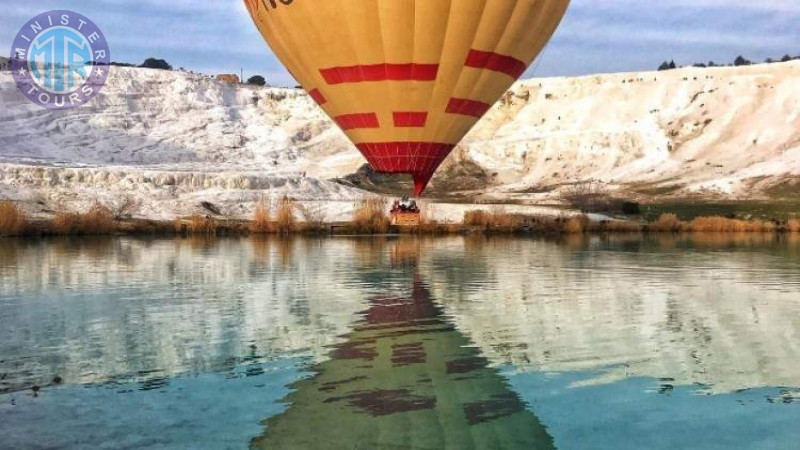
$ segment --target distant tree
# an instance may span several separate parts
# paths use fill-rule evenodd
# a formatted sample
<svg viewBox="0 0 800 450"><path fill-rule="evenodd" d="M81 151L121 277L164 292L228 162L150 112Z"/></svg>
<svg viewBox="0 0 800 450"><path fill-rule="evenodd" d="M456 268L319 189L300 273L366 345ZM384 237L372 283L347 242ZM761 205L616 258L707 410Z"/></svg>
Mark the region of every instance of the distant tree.
<svg viewBox="0 0 800 450"><path fill-rule="evenodd" d="M792 60L792 57L790 55L786 54L781 60L781 62L788 62Z"/></svg>
<svg viewBox="0 0 800 450"><path fill-rule="evenodd" d="M713 61L709 61L708 66L709 67L715 67L717 66L715 62Z"/></svg>
<svg viewBox="0 0 800 450"><path fill-rule="evenodd" d="M172 66L162 59L149 58L144 61L145 62L139 66L145 68L158 69L163 70L167 70L172 71Z"/></svg>
<svg viewBox="0 0 800 450"><path fill-rule="evenodd" d="M767 58L765 61L766 64L771 64L775 62L772 58Z"/></svg>
<svg viewBox="0 0 800 450"><path fill-rule="evenodd" d="M705 68L707 67L706 64L702 63L698 63L694 65L694 67L701 68Z"/></svg>
<svg viewBox="0 0 800 450"><path fill-rule="evenodd" d="M674 61L675 60L668 62L666 62L666 61L661 64L657 70L662 71L676 69L677 67Z"/></svg>
<svg viewBox="0 0 800 450"><path fill-rule="evenodd" d="M751 62L740 55L736 58L734 62L734 66L744 66L751 65Z"/></svg>
<svg viewBox="0 0 800 450"><path fill-rule="evenodd" d="M266 85L266 81L264 77L259 75L256 75L251 77L247 80L247 84L252 85L260 86L264 86Z"/></svg>

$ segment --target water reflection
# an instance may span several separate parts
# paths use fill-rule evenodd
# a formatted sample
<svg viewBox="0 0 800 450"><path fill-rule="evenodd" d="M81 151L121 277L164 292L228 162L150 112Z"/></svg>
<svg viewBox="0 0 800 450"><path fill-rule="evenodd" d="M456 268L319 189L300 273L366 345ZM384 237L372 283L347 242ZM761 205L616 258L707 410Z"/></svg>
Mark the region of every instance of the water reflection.
<svg viewBox="0 0 800 450"><path fill-rule="evenodd" d="M554 448L552 439L539 421L496 370L488 367L488 362L450 322L433 299L416 266L419 241L414 240L395 244L390 251L393 266L404 266L409 279L408 294L387 294L369 299L369 307L342 343L335 345L328 360L312 367L313 376L291 385L293 392L284 400L289 406L287 411L266 421L265 435L252 441L251 448L298 449L454 448L541 449Z"/></svg>
<svg viewBox="0 0 800 450"><path fill-rule="evenodd" d="M800 416L800 239L797 235L724 235L573 237L562 240L498 239L475 236L428 239L405 238L145 240L128 238L28 240L0 239L0 432L11 447L89 448L120 439L129 448L310 448L406 447L499 448L793 448L800 436L795 425ZM175 420L169 428L151 420L154 413ZM710 443L709 429L728 438ZM33 386L42 387L38 397L31 396Z"/></svg>

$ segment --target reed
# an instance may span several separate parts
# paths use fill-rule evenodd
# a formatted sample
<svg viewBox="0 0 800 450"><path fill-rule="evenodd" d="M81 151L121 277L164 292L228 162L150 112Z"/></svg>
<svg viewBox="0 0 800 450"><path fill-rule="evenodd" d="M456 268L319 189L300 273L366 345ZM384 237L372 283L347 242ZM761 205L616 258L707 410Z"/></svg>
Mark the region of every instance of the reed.
<svg viewBox="0 0 800 450"><path fill-rule="evenodd" d="M278 201L275 222L275 231L284 234L288 234L297 231L296 221L294 215L295 202L290 197L285 196Z"/></svg>
<svg viewBox="0 0 800 450"><path fill-rule="evenodd" d="M473 227L487 228L489 223L489 215L486 211L482 210L469 210L464 213L463 222L464 226Z"/></svg>
<svg viewBox="0 0 800 450"><path fill-rule="evenodd" d="M355 208L352 219L352 225L355 231L362 233L369 233L376 234L385 233L389 230L390 222L386 214L387 205L385 200L380 197L371 197L363 199Z"/></svg>
<svg viewBox="0 0 800 450"><path fill-rule="evenodd" d="M271 201L268 199L262 199L257 205L254 214L254 219L250 226L250 232L258 234L270 233L273 229L271 213Z"/></svg>
<svg viewBox="0 0 800 450"><path fill-rule="evenodd" d="M216 236L219 227L219 224L217 220L211 217L208 217L197 214L193 214L188 220L186 226L186 230L188 234L197 235Z"/></svg>
<svg viewBox="0 0 800 450"><path fill-rule="evenodd" d="M17 235L22 234L27 230L29 223L27 216L17 207L16 203L9 200L0 201L0 235L16 236Z"/></svg>

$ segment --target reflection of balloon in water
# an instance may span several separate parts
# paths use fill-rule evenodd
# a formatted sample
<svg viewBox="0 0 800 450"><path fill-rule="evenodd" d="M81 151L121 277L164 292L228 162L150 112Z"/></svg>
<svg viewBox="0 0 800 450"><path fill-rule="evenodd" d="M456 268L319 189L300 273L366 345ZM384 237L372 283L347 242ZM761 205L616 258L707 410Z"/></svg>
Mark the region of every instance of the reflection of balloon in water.
<svg viewBox="0 0 800 450"><path fill-rule="evenodd" d="M244 0L257 26L275 53L292 74L344 131L377 172L410 174L414 177L416 195L421 194L435 171L454 147L534 60L552 35L566 10L570 0Z"/></svg>

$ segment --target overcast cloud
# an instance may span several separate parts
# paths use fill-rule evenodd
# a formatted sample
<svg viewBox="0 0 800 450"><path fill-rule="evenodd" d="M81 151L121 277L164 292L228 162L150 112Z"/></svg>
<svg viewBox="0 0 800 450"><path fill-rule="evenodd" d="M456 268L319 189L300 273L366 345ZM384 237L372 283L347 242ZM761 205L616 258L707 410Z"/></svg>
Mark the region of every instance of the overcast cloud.
<svg viewBox="0 0 800 450"><path fill-rule="evenodd" d="M756 61L788 54L800 56L800 0L574 0L555 38L527 76L581 75L602 72L647 70L655 68L664 60L673 59L679 64L690 64L703 61L730 62L739 54ZM71 9L87 15L103 29L110 43L113 60L138 63L151 56L163 58L175 66L210 74L245 72L245 76L260 74L276 85L293 85L294 81L272 54L257 32L240 0L38 0L34 1L0 0L0 42L7 48L22 24L36 14L53 9Z"/></svg>

